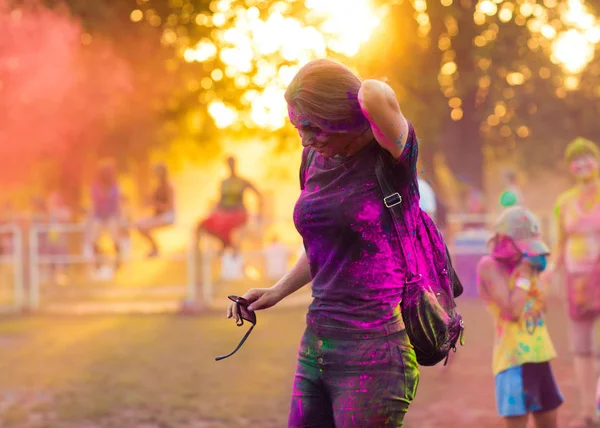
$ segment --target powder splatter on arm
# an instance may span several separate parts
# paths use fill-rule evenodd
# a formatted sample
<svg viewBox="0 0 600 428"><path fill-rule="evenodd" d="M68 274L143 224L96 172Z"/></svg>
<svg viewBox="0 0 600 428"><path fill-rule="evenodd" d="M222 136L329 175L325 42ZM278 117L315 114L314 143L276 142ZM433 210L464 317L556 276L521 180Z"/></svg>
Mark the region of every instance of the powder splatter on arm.
<svg viewBox="0 0 600 428"><path fill-rule="evenodd" d="M375 80L365 80L362 85L358 95L359 102L364 115L369 121L375 137L379 144L392 155L396 160L402 156L408 136L408 123L401 110L394 92L391 87L383 82Z"/></svg>

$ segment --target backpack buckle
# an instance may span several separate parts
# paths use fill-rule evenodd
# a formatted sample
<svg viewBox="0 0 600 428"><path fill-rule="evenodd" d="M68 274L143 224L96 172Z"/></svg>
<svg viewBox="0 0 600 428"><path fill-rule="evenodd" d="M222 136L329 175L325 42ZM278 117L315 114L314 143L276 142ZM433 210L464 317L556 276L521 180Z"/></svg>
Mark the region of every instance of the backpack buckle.
<svg viewBox="0 0 600 428"><path fill-rule="evenodd" d="M400 204L402 202L402 198L400 194L399 193L395 193L393 194L388 196L384 198L384 203L387 208L390 208Z"/></svg>

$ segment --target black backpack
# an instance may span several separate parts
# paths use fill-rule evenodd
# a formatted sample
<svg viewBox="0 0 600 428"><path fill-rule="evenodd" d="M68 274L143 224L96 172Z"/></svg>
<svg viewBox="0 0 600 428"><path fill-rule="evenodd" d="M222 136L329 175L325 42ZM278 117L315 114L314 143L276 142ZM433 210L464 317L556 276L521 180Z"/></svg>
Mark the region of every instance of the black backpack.
<svg viewBox="0 0 600 428"><path fill-rule="evenodd" d="M456 310L455 298L462 294L463 287L452 265L450 256L442 235L431 218L418 207L421 228L410 227L410 220L405 214L403 203L411 198L403 198L396 186L392 185L396 180L388 175L388 161L383 150L379 150L376 166L376 175L384 197L383 202L390 212L402 250L407 271L406 283L403 292L401 303L401 310L407 334L415 351L417 362L423 366L434 366L443 360L446 365L451 350L456 351L457 342L464 344L464 325L462 317ZM428 253L426 257L421 257L430 261L430 266L420 266L417 257L409 257L418 253L414 244L417 238ZM308 153L306 163L301 174L305 175L314 158L315 150L311 147ZM434 272L425 276L420 272Z"/></svg>

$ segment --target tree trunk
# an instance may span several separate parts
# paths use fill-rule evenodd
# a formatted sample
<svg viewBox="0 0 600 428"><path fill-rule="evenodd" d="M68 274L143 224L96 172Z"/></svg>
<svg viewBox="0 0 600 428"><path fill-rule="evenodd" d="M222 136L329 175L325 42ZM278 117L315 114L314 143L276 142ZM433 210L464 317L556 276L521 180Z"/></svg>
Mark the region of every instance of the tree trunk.
<svg viewBox="0 0 600 428"><path fill-rule="evenodd" d="M448 117L444 132L444 142L443 149L450 168L455 174L459 181L474 187L480 191L484 190L483 167L484 162L482 149L483 145L482 139L480 133L480 122L475 108L475 94L469 94L463 101L463 107L464 115L462 119L457 122Z"/></svg>

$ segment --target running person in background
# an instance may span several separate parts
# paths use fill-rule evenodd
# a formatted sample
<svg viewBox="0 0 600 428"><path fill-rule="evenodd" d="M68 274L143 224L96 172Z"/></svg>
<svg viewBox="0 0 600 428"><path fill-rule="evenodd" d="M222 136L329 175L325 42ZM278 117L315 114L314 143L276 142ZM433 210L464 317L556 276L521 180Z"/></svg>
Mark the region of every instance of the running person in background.
<svg viewBox="0 0 600 428"><path fill-rule="evenodd" d="M539 234L539 225L531 213L522 207L515 206L505 210L497 222L494 235L490 241L492 248L491 255L483 257L477 267L477 283L480 294L493 318L495 326L495 335L492 368L495 378L497 412L504 418L507 427L526 428L531 413L538 428L557 428L557 410L564 400L555 382L549 361L557 357L543 316L545 305L546 290L539 280L539 276L546 266L546 255L550 252Z"/></svg>
<svg viewBox="0 0 600 428"><path fill-rule="evenodd" d="M579 419L573 422L572 427L598 426L598 417L594 413L594 391L598 385L596 407L600 410L600 384L593 375L595 371L594 355L599 349L595 349L594 328L600 319L600 180L599 176L600 164L600 151L595 144L582 138L578 138L569 144L565 151L565 157L571 172L577 181L575 186L559 196L555 206L555 222L557 226L557 244L554 252L553 265L547 274L550 279L557 272L562 272L561 278L566 280L566 287L569 312L569 333L572 350L575 376L579 394Z"/></svg>
<svg viewBox="0 0 600 428"><path fill-rule="evenodd" d="M174 199L175 195L173 187L169 180L167 167L163 164L157 164L154 169L155 174L157 181L156 186L151 196L149 203L153 210L153 215L140 220L136 224L138 230L143 237L147 239L151 247L148 257L154 257L158 255L159 249L157 244L151 233L153 230L171 225L175 222L175 204Z"/></svg>
<svg viewBox="0 0 600 428"><path fill-rule="evenodd" d="M198 246L201 232L205 231L219 239L222 244L221 256L227 248L232 249L234 254L237 254L238 246L232 242L232 232L236 229L246 224L248 217L247 211L244 202L244 195L247 189L255 193L259 201L259 214L262 214L262 195L250 182L238 176L236 172L236 160L232 157L228 157L227 162L229 170L229 177L224 180L221 184L221 195L220 200L215 210L204 220L199 223L196 230L196 242Z"/></svg>
<svg viewBox="0 0 600 428"><path fill-rule="evenodd" d="M96 266L98 269L102 266L101 253L98 241L105 232L109 234L113 242L116 255L115 265L115 269L120 268L121 258L120 244L121 229L121 192L117 180L117 174L115 162L111 159L104 159L99 164L96 176L91 188L92 204L90 223L89 239L93 249L96 261Z"/></svg>

